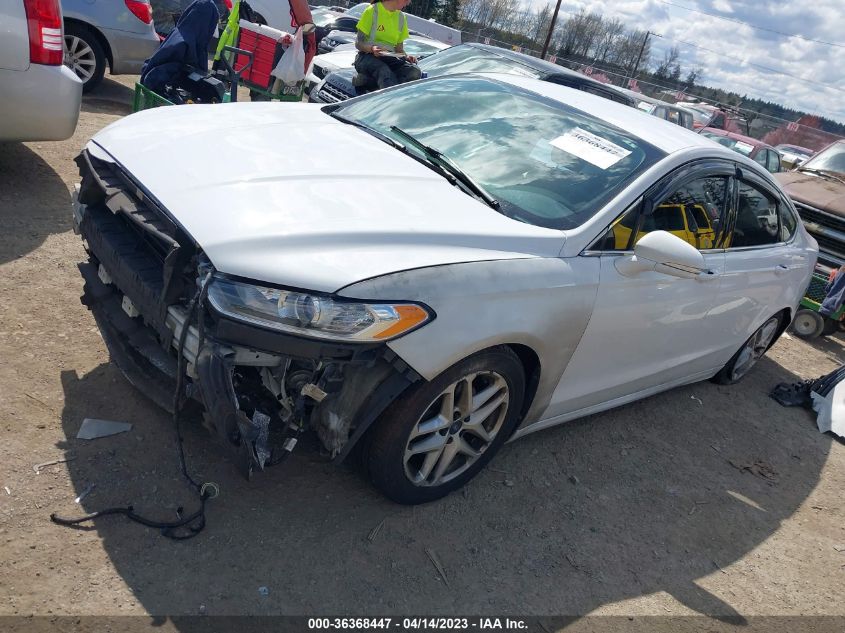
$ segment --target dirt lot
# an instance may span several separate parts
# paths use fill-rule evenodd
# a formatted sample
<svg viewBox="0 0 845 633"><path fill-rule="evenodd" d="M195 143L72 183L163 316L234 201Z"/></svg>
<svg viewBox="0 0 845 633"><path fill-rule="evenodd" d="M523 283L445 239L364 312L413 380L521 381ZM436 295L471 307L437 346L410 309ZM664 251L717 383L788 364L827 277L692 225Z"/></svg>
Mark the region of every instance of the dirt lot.
<svg viewBox="0 0 845 633"><path fill-rule="evenodd" d="M207 530L194 540L176 543L116 516L100 519L92 529L74 530L51 524L50 512L69 514L132 503L138 511L173 519L177 505L193 508L194 502L180 477L170 418L134 390L111 364L92 317L79 301L81 282L75 263L84 259L80 241L71 231L68 191L78 178L72 158L94 132L128 112L132 77L107 81L96 99L86 99L76 135L67 142L0 145L0 395L0 614L284 614L464 613L677 615L845 615L841 590L845 576L845 445L817 432L811 412L781 407L766 395L777 382L817 377L845 361L842 334L811 345L787 336L740 386L724 387L702 382L511 443L464 492L421 508L399 507L382 498L352 469L337 469L304 450L284 465L246 483L200 428L184 433L190 470L220 484L221 496L209 504ZM132 432L87 443L74 438L83 417L124 420L134 424ZM91 483L97 486L79 507L72 500ZM65 457L72 460L34 472L33 465ZM448 578L439 576L426 551L437 555ZM758 474L742 471L730 463L763 465Z"/></svg>

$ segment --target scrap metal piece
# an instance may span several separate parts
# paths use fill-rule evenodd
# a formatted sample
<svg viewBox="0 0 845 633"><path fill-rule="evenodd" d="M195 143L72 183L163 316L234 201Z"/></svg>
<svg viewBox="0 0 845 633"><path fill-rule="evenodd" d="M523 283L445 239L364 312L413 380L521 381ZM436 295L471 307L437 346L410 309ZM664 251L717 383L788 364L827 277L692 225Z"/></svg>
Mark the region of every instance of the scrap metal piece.
<svg viewBox="0 0 845 633"><path fill-rule="evenodd" d="M76 436L77 439L83 439L88 440L101 438L125 432L131 430L132 424L130 423L99 419L85 418Z"/></svg>
<svg viewBox="0 0 845 633"><path fill-rule="evenodd" d="M96 484L92 483L87 486L73 501L78 504L86 497L96 488Z"/></svg>
<svg viewBox="0 0 845 633"><path fill-rule="evenodd" d="M323 401L328 394L317 386L316 384L310 383L304 386L301 391L302 395L309 397L319 403Z"/></svg>
<svg viewBox="0 0 845 633"><path fill-rule="evenodd" d="M40 474L40 470L48 466L69 462L75 460L75 455L68 455L66 457L54 460L44 462L34 465L33 468L35 474Z"/></svg>

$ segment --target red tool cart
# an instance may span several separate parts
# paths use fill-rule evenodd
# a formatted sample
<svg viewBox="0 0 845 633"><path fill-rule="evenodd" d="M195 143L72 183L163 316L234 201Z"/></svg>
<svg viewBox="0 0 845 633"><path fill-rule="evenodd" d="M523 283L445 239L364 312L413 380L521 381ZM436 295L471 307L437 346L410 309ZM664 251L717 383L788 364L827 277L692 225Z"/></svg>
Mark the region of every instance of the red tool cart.
<svg viewBox="0 0 845 633"><path fill-rule="evenodd" d="M252 53L252 64L245 69L241 76L241 83L251 90L271 99L286 101L298 101L302 99L305 81L301 81L298 85L290 86L279 83L271 73L286 50L279 41L287 34L271 27L241 20L239 24L239 32L237 48ZM234 66L238 68L246 67L249 61L247 55L237 55Z"/></svg>

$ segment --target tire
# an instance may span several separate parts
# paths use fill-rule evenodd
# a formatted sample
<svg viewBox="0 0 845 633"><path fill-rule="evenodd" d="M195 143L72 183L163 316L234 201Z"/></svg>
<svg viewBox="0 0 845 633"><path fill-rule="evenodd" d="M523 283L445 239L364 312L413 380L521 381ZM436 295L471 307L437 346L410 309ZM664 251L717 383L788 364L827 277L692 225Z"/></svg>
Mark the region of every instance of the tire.
<svg viewBox="0 0 845 633"><path fill-rule="evenodd" d="M70 68L83 82L83 92L87 93L94 89L102 81L106 67L106 58L102 47L97 37L90 29L73 23L65 24L65 55L64 64Z"/></svg>
<svg viewBox="0 0 845 633"><path fill-rule="evenodd" d="M481 470L508 438L518 422L524 396L525 380L523 369L518 357L507 347L497 347L476 354L456 364L432 380L412 388L391 405L377 421L372 431L365 460L371 480L377 489L394 501L404 504L417 504L436 500L463 486ZM472 420L472 412L482 412L476 420ZM445 409L452 410L446 419Z"/></svg>
<svg viewBox="0 0 845 633"><path fill-rule="evenodd" d="M711 380L716 383L724 385L737 383L742 379L773 344L781 327L782 314L778 313L765 321L751 336L726 364Z"/></svg>
<svg viewBox="0 0 845 633"><path fill-rule="evenodd" d="M821 335L825 326L825 322L822 316L817 312L807 309L799 309L796 314L791 326L794 333L801 338L808 340L814 339Z"/></svg>
<svg viewBox="0 0 845 633"><path fill-rule="evenodd" d="M839 329L840 322L839 322L828 317L824 317L823 322L823 326L821 334L823 336L828 336L836 333Z"/></svg>

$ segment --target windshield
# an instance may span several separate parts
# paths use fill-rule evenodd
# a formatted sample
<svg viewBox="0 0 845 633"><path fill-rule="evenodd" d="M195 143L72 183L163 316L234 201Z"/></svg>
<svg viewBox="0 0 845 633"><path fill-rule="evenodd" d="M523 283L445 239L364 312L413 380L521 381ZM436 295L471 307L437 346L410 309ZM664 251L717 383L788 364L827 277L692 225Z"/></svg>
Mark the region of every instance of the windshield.
<svg viewBox="0 0 845 633"><path fill-rule="evenodd" d="M745 156L749 156L753 153L755 146L746 142L728 137L706 132L702 132L701 135L711 139L726 147L727 147Z"/></svg>
<svg viewBox="0 0 845 633"><path fill-rule="evenodd" d="M699 125L705 126L709 123L713 116L712 112L706 111L687 105L682 106L693 115L694 122Z"/></svg>
<svg viewBox="0 0 845 633"><path fill-rule="evenodd" d="M460 45L442 51L420 62L419 68L431 77L467 72L505 73L537 78L541 76L540 72L534 69L507 58L473 47Z"/></svg>
<svg viewBox="0 0 845 633"><path fill-rule="evenodd" d="M364 125L406 146L408 152L423 158L424 153L393 130L394 126L423 143L440 151L499 202L501 212L518 220L546 227L565 229L578 226L591 217L628 182L664 155L656 148L590 115L523 89L487 78L468 76L453 76L432 81L414 82L345 104L336 112L343 117Z"/></svg>
<svg viewBox="0 0 845 633"><path fill-rule="evenodd" d="M339 16L336 12L318 9L314 9L312 12L313 23L317 26L325 26L335 20Z"/></svg>
<svg viewBox="0 0 845 633"><path fill-rule="evenodd" d="M845 174L845 141L838 141L817 154L802 165L798 170L811 169L822 170Z"/></svg>
<svg viewBox="0 0 845 633"><path fill-rule="evenodd" d="M403 49L407 54L419 57L428 56L441 50L438 46L425 42L412 39L406 39L403 43Z"/></svg>

